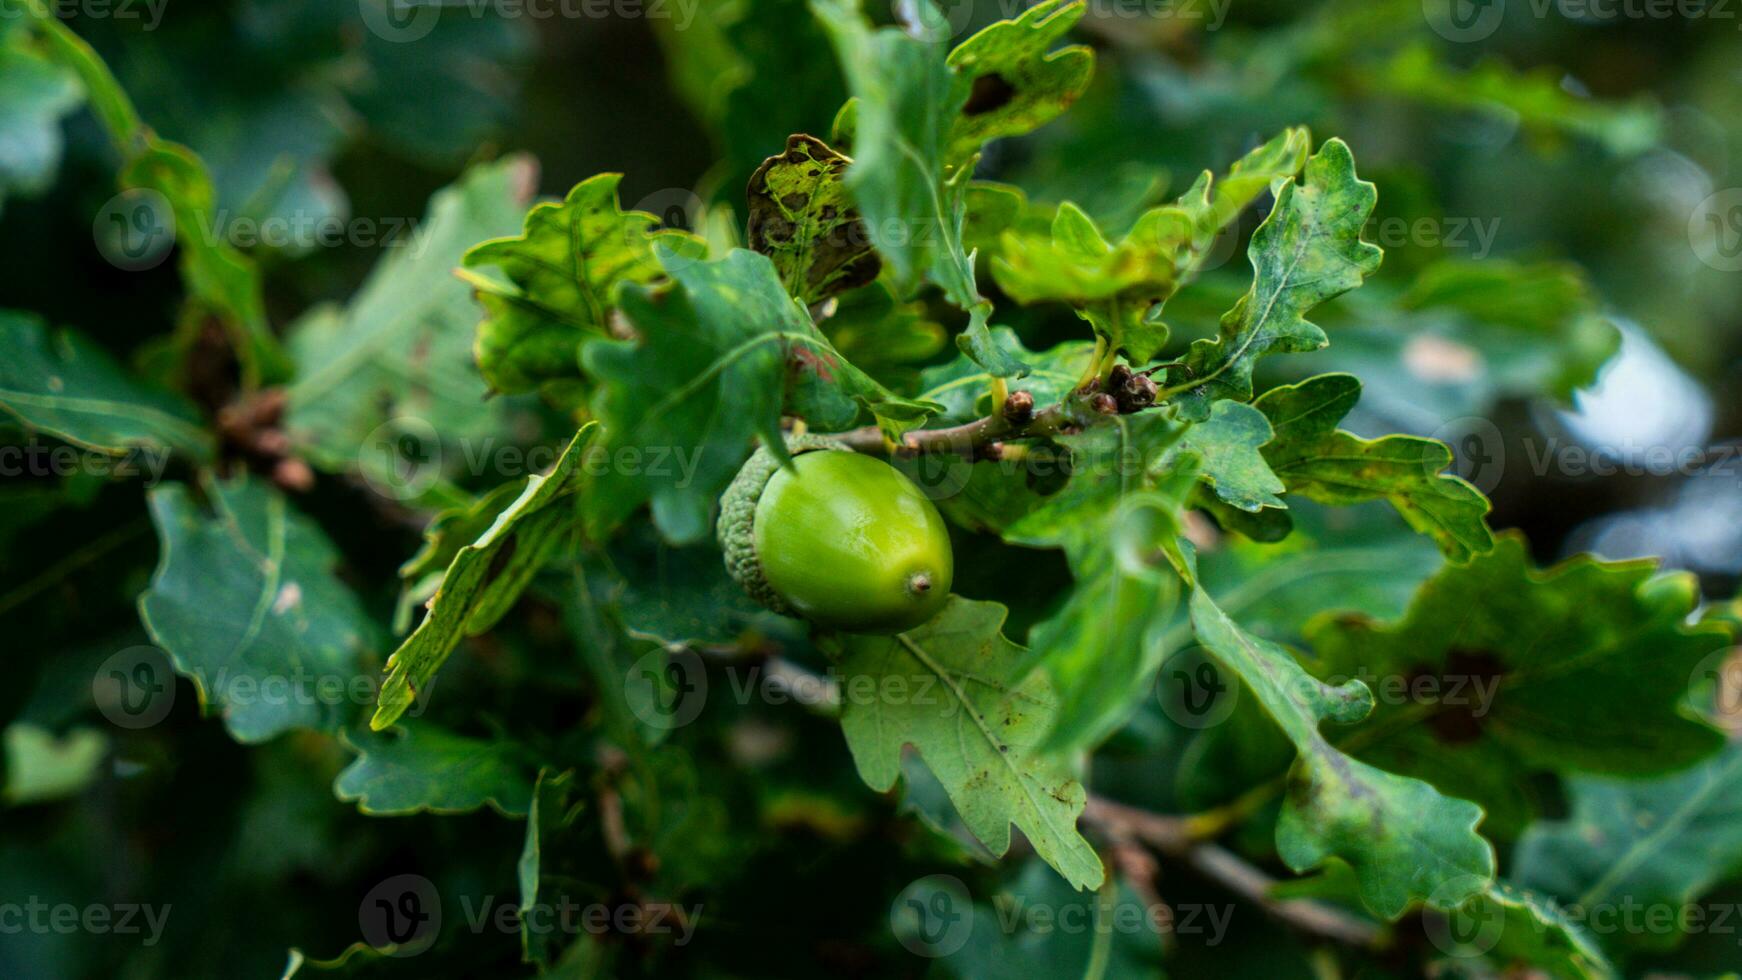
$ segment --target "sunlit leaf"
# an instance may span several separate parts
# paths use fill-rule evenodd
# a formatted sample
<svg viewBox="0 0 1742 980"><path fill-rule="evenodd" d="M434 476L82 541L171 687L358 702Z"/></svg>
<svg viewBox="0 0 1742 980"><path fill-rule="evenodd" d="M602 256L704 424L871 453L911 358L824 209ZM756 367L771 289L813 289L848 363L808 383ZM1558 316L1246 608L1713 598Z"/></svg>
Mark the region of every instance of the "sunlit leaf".
<svg viewBox="0 0 1742 980"><path fill-rule="evenodd" d="M1328 342L1322 330L1304 318L1314 306L1361 284L1381 264L1381 250L1361 240L1362 229L1377 200L1373 184L1357 179L1352 155L1345 143L1332 138L1307 163L1301 179L1280 184L1275 207L1253 236L1248 252L1255 273L1251 288L1222 319L1218 338L1195 341L1180 363L1168 370L1168 383L1181 393L1182 408L1195 417L1207 416L1209 402L1220 398L1251 399L1255 362L1264 354L1318 350Z"/></svg>

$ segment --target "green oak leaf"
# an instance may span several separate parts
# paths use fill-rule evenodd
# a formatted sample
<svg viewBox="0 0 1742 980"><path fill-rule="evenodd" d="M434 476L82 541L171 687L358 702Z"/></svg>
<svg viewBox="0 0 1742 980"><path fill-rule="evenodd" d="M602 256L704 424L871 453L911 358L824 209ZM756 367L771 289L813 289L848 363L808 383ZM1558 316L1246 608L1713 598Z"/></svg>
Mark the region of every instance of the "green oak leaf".
<svg viewBox="0 0 1742 980"><path fill-rule="evenodd" d="M1108 242L1092 220L1075 205L1067 201L1058 207L1048 235L1006 231L992 265L995 280L1006 293L1023 305L1047 300L1071 303L1113 349L1124 352L1137 361L1148 361L1166 343L1166 329L1156 321L1145 321L1145 313L1176 285L1176 259L1190 240L1183 221L1162 229L1157 222L1141 225L1116 246Z"/></svg>
<svg viewBox="0 0 1742 980"><path fill-rule="evenodd" d="M522 488L516 481L500 485L473 501L438 512L424 529L421 549L400 566L401 593L392 628L397 635L410 630L412 607L427 601L440 586L450 565L459 552L482 536L520 495Z"/></svg>
<svg viewBox="0 0 1742 980"><path fill-rule="evenodd" d="M1712 888L1742 873L1742 773L1742 744L1731 742L1722 753L1685 771L1650 780L1630 780L1578 777L1568 781L1571 812L1565 819L1534 823L1519 842L1515 857L1515 878L1587 911L1629 903L1649 909L1671 909L1681 916ZM1671 930L1631 933L1617 939L1621 945L1661 949L1677 945L1687 933L1679 919Z"/></svg>
<svg viewBox="0 0 1742 980"><path fill-rule="evenodd" d="M333 792L340 801L356 801L359 811L369 816L396 816L420 813L451 814L474 811L486 805L507 816L525 816L529 810L533 785L516 746L504 740L465 737L426 723L369 733L345 733L344 742L358 756L334 779Z"/></svg>
<svg viewBox="0 0 1742 980"><path fill-rule="evenodd" d="M1120 727L1149 690L1168 649L1163 641L1178 605L1180 581L1171 561L1172 542L1183 532L1185 502L1197 474L1189 466L1171 471L1161 489L1130 494L1106 520L1104 545L1067 553L1074 583L1062 606L1031 629L1029 640L1037 667L1050 677L1061 704L1045 741L1047 751L1064 756L1097 746Z"/></svg>
<svg viewBox="0 0 1742 980"><path fill-rule="evenodd" d="M1491 505L1478 489L1457 476L1443 472L1454 463L1450 448L1436 440L1396 434L1369 441L1335 427L1360 400L1361 383L1349 374L1327 374L1268 391L1252 405L1268 419L1276 437L1262 450L1264 459L1290 492L1328 505L1345 506L1376 499L1387 499L1410 526L1434 539L1449 560L1465 561L1492 548L1494 538L1485 520Z"/></svg>
<svg viewBox="0 0 1742 980"><path fill-rule="evenodd" d="M898 28L873 29L859 8L859 0L812 0L811 6L829 32L853 96L836 121L836 144L850 138L854 161L847 171L846 184L862 215L869 238L882 257L898 295L909 296L924 278L941 288L948 301L971 315L957 339L958 347L997 378L1022 377L1028 366L992 340L989 325L991 306L979 293L973 259L962 245L973 161L953 161L948 155L954 124L971 88L948 66L942 45L929 39L947 34L939 14L928 1L911 5L918 36Z"/></svg>
<svg viewBox="0 0 1742 980"><path fill-rule="evenodd" d="M1024 304L1046 301L1072 304L1112 349L1126 353L1136 363L1148 362L1165 346L1169 331L1159 317L1159 307L1195 274L1221 232L1273 182L1294 176L1305 162L1310 139L1306 129L1290 129L1247 154L1218 182L1206 170L1177 202L1144 212L1118 244L1110 243L1091 218L1069 201L1058 206L1049 232L1023 226L1005 232L992 265L994 278L1008 295Z"/></svg>
<svg viewBox="0 0 1742 980"><path fill-rule="evenodd" d="M783 448L779 424L783 411L806 418L818 432L847 429L868 412L892 439L924 421L936 406L894 395L836 353L801 306L787 294L769 257L737 248L721 259L699 263L662 251L675 285L659 291L633 284L620 291L619 304L639 336L634 341L590 340L583 345L581 360L598 385L593 407L614 458L631 451L645 466L608 466L590 481L586 502L589 527L596 539L649 498L657 525L676 545L698 541L708 534L711 507L740 465L753 437Z"/></svg>
<svg viewBox="0 0 1742 980"><path fill-rule="evenodd" d="M0 362L0 408L26 429L40 431L89 450L118 456L139 449L180 452L199 462L210 459L214 448L211 434L203 428L197 408L181 396L149 386L130 376L100 347L72 331L52 332L38 316L0 309L0 348L8 353Z"/></svg>
<svg viewBox="0 0 1742 980"><path fill-rule="evenodd" d="M1094 51L1080 44L1052 51L1053 45L1081 19L1087 7L1079 0L1042 0L1013 19L1000 20L968 38L950 52L947 62L966 98L950 132L947 154L952 167L972 160L989 140L1030 133L1063 113L1087 89L1094 67Z"/></svg>
<svg viewBox="0 0 1742 980"><path fill-rule="evenodd" d="M1281 508L1287 505L1276 495L1284 491L1285 485L1268 461L1268 454L1261 451L1273 438L1272 422L1254 406L1225 400L1213 405L1209 418L1187 428L1181 438L1181 451L1195 453L1202 461L1201 479L1222 502L1243 511L1255 513L1265 508Z"/></svg>
<svg viewBox="0 0 1742 980"><path fill-rule="evenodd" d="M1689 575L1656 576L1652 561L1606 562L1583 556L1538 572L1518 534L1503 534L1492 551L1463 565L1448 565L1422 586L1402 620L1382 625L1361 616L1323 616L1306 628L1322 676L1367 676L1387 694L1363 729L1350 736L1363 760L1428 780L1496 809L1519 810L1511 788L1534 770L1639 776L1681 768L1708 756L1723 742L1720 734L1682 707L1695 666L1729 642L1721 625L1687 626L1698 592Z"/></svg>
<svg viewBox="0 0 1742 980"><path fill-rule="evenodd" d="M139 602L140 617L153 642L167 653L177 670L192 680L204 706L219 711L233 738L246 743L263 742L293 728L332 729L347 723L343 706L315 696L336 678L348 688L365 669L363 663L382 639L355 593L335 575L340 554L316 523L293 511L281 493L256 479L207 480L202 487L211 509L201 507L184 484L168 484L149 491L148 503L160 544L159 564Z"/></svg>
<svg viewBox="0 0 1742 980"><path fill-rule="evenodd" d="M989 303L979 303L970 310L970 322L956 338L957 348L982 368L989 376L1004 379L1025 377L1031 369L1028 364L1012 353L1009 348L996 340L988 322L992 311Z"/></svg>
<svg viewBox="0 0 1742 980"><path fill-rule="evenodd" d="M814 137L799 134L789 136L784 153L768 158L752 176L749 183L747 243L750 248L771 257L788 292L807 306L831 295L866 285L875 279L882 264L847 193L844 176L850 160Z"/></svg>
<svg viewBox="0 0 1742 980"><path fill-rule="evenodd" d="M484 405L489 389L474 366L471 348L477 314L468 288L451 273L471 245L481 239L509 233L519 224L533 177L531 160L521 157L473 168L457 182L433 195L416 242L389 249L347 307L317 306L289 329L288 348L298 370L286 393L285 429L306 457L326 471L380 468L379 455L363 451L377 428L392 419L413 418L429 424L443 441L438 447L451 475L462 460L459 443L484 441L510 426L508 404Z"/></svg>
<svg viewBox="0 0 1742 980"><path fill-rule="evenodd" d="M62 151L61 120L80 105L83 93L76 74L40 52L29 31L8 24L0 26L0 130L7 134L6 151L0 155L0 207L11 194L34 195L49 186L59 168Z"/></svg>
<svg viewBox="0 0 1742 980"><path fill-rule="evenodd" d="M989 852L962 820L943 785L916 753L907 753L902 760L900 816L916 819L934 834L937 842L953 855L963 860L989 866L997 864L998 858ZM1035 862L1044 869L1045 863ZM1049 874L1055 882L1060 880Z"/></svg>
<svg viewBox="0 0 1742 980"><path fill-rule="evenodd" d="M1047 674L1061 704L1044 743L1049 752L1064 755L1097 744L1121 724L1159 666L1164 652L1161 639L1173 617L1178 597L1177 554L1174 543L1183 529L1185 503L1199 476L1196 456L1163 463L1184 429L1158 413L1114 416L1077 434L1058 438L1068 450L1070 475L1064 486L1002 530L1007 541L1032 547L1063 547L1072 572L1073 588L1060 607L1030 631L1031 667Z"/></svg>
<svg viewBox="0 0 1742 980"><path fill-rule="evenodd" d="M1254 271L1252 287L1221 319L1218 338L1196 340L1181 361L1168 369L1169 391L1179 391L1182 410L1195 419L1207 416L1209 402L1220 398L1251 399L1252 373L1259 357L1271 353L1316 351L1328 343L1322 330L1304 318L1314 306L1360 285L1381 264L1382 250L1361 240L1361 231L1376 202L1375 186L1356 177L1352 154L1343 142L1332 138L1307 162L1301 178L1280 183L1274 208L1254 234L1247 252Z"/></svg>
<svg viewBox="0 0 1742 980"><path fill-rule="evenodd" d="M577 432L548 474L527 476L519 494L474 542L458 549L447 568L446 574L428 603L428 612L417 628L390 657L371 728L378 731L392 725L427 688L435 674L463 637L478 635L490 629L512 607L564 533L573 525L570 509L555 504L576 489L578 471L598 426L591 422Z"/></svg>
<svg viewBox="0 0 1742 980"><path fill-rule="evenodd" d="M951 174L947 154L953 127L968 94L948 65L943 45L895 27L873 28L859 8L859 0L812 0L811 6L828 31L854 99L854 117L847 185L863 216L865 226L901 294L911 293L924 277L941 287L952 303L967 311L980 304L973 266L961 243L968 165ZM933 38L947 33L937 11L927 1L912 6L920 33Z"/></svg>
<svg viewBox="0 0 1742 980"><path fill-rule="evenodd" d="M1271 638L1300 639L1306 622L1327 609L1362 611L1377 617L1402 616L1421 583L1441 568L1444 562L1434 545L1391 518L1383 509L1332 510L1304 502L1296 509L1297 529L1284 548L1233 539L1198 556L1200 582L1217 598L1218 605L1246 629ZM1180 623L1178 641L1189 640L1189 624Z"/></svg>
<svg viewBox="0 0 1742 980"><path fill-rule="evenodd" d="M1332 510L1303 500L1284 513L1294 516L1298 525L1286 544L1279 547L1231 537L1198 556L1197 578L1200 586L1216 598L1218 607L1246 631L1291 646L1299 645L1305 624L1323 610L1358 611L1381 618L1402 615L1418 586L1445 563L1433 543L1411 531L1382 507ZM1195 697L1225 682L1225 673L1205 674L1205 653L1193 643L1190 619L1181 615L1162 640L1167 656L1160 671L1170 715L1182 709L1189 729L1188 757L1176 776L1181 806L1189 810L1207 809L1233 799L1254 785L1281 778L1297 753L1279 730L1263 721L1263 708L1233 688L1207 701ZM1222 695L1228 695L1235 712L1220 724L1203 724L1222 717ZM1490 830L1497 817L1491 809L1483 824Z"/></svg>
<svg viewBox="0 0 1742 980"><path fill-rule="evenodd" d="M1304 127L1290 127L1247 153L1230 167L1228 173L1218 181L1210 170L1203 171L1173 207L1191 222L1192 230L1192 252L1199 256L1208 252L1215 237L1229 227L1242 212L1275 184L1298 174L1307 162L1311 146L1310 131Z"/></svg>
<svg viewBox="0 0 1742 980"><path fill-rule="evenodd" d="M1060 703L1044 673L1017 680L1024 652L1001 634L1007 611L1002 605L953 597L934 620L899 636L848 636L840 668L844 703L842 728L862 779L874 790L889 791L900 777L903 748L911 744L942 784L969 829L996 855L1009 850L1011 823L1020 828L1038 854L1076 888L1097 888L1105 876L1098 856L1074 826L1087 801L1083 787L1036 749Z"/></svg>
<svg viewBox="0 0 1742 980"><path fill-rule="evenodd" d="M603 173L576 184L563 201L539 204L526 214L522 235L481 242L463 255L465 267L498 266L508 283L476 274L467 275L487 313L479 327L474 347L478 366L493 390L505 393L527 392L581 378L577 349L586 337L609 335L614 289L621 283L648 283L663 278L666 272L653 253L656 241L680 255L698 259L706 250L701 239L682 231L658 229L659 219L650 213L620 209L617 191L622 174Z"/></svg>
<svg viewBox="0 0 1742 980"><path fill-rule="evenodd" d="M1503 882L1497 882L1426 927L1436 943L1451 945L1445 951L1460 965L1470 966L1472 959L1502 971L1519 964L1545 976L1573 980L1610 980L1619 974L1580 922L1546 896Z"/></svg>
<svg viewBox="0 0 1742 980"><path fill-rule="evenodd" d="M1373 711L1374 695L1360 680L1334 686L1314 679L1286 648L1241 629L1202 588L1193 588L1190 600L1191 622L1199 642L1225 667L1237 675L1300 753L1288 776L1287 793L1276 831L1278 853L1291 868L1302 873L1335 857L1346 861L1355 871L1364 905L1385 919L1396 919L1416 899L1443 908L1455 906L1486 887L1495 872L1494 850L1475 830L1483 811L1471 802L1444 796L1429 783L1377 769L1340 752L1318 730L1323 721L1351 724Z"/></svg>

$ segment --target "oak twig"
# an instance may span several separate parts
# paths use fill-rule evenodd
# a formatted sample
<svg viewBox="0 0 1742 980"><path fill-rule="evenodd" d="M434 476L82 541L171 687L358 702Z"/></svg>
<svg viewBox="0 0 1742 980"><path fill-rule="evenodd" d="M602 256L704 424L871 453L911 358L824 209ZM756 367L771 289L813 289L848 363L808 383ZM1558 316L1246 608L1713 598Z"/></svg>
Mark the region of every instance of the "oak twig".
<svg viewBox="0 0 1742 980"><path fill-rule="evenodd" d="M1165 855L1180 859L1206 877L1257 905L1278 920L1303 931L1357 947L1374 948L1380 945L1381 934L1378 927L1325 903L1301 899L1277 900L1270 895L1276 881L1232 852L1204 838L1205 826L1191 817L1163 816L1091 795L1083 816L1091 824L1101 828L1112 839L1134 839Z"/></svg>

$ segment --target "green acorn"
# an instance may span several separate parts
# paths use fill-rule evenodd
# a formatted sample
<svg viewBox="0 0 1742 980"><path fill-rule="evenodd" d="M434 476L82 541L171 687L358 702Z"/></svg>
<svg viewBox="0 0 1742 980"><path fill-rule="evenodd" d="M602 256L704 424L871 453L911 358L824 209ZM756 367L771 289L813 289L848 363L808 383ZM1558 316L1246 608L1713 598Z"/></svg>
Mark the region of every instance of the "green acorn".
<svg viewBox="0 0 1742 980"><path fill-rule="evenodd" d="M749 459L723 495L718 534L730 575L757 601L778 613L805 618L822 626L855 633L896 633L915 627L934 616L948 599L953 575L953 556L946 526L935 505L907 478L884 461L860 454L827 437L806 435L786 439L793 465L785 468L763 447Z"/></svg>

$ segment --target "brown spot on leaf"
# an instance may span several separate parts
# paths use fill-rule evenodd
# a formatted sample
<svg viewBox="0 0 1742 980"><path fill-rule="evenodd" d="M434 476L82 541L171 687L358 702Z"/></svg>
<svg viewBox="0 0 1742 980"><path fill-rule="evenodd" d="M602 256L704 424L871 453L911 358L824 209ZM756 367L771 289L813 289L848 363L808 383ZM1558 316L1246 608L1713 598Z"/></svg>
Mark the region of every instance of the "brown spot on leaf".
<svg viewBox="0 0 1742 980"><path fill-rule="evenodd" d="M968 98L963 108L963 114L971 116L984 114L1003 107L1013 99L1017 90L1007 79L995 73L989 73L975 78Z"/></svg>
<svg viewBox="0 0 1742 980"><path fill-rule="evenodd" d="M814 372L822 381L833 381L833 361L820 355L810 348L801 346L791 349L789 364L794 373Z"/></svg>
<svg viewBox="0 0 1742 980"><path fill-rule="evenodd" d="M1506 671L1504 663L1491 651L1454 649L1447 653L1444 665L1437 673L1427 668L1419 669L1410 676L1410 696L1415 698L1417 689L1430 693L1436 709L1429 719L1429 726L1438 740L1448 744L1465 744L1480 738L1493 706L1492 697Z"/></svg>

